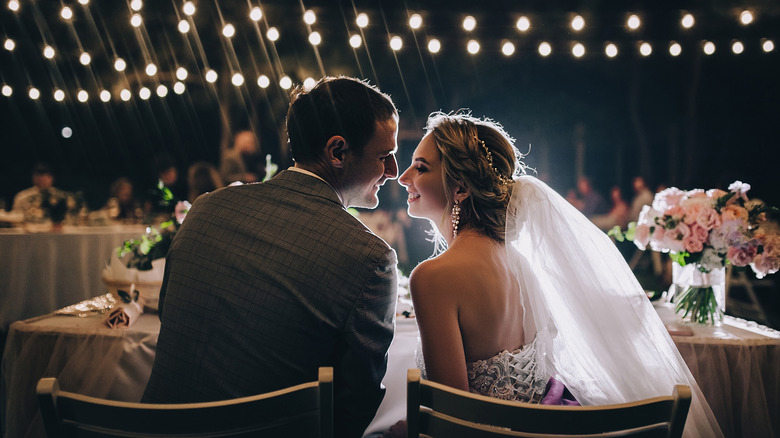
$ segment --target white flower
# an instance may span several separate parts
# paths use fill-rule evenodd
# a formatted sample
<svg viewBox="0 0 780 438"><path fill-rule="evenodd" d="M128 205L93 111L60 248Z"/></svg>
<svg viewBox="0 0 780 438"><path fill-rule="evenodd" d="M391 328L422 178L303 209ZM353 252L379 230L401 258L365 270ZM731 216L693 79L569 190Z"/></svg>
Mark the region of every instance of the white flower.
<svg viewBox="0 0 780 438"><path fill-rule="evenodd" d="M703 268L709 271L718 268L723 267L723 259L714 249L710 248L705 248L702 252L702 257L699 263Z"/></svg>

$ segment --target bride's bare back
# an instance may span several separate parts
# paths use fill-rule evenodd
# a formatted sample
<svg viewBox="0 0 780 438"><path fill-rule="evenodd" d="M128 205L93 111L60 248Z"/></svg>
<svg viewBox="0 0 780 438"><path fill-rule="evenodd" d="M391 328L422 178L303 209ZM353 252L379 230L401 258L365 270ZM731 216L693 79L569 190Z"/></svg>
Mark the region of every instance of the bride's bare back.
<svg viewBox="0 0 780 438"><path fill-rule="evenodd" d="M464 231L446 252L433 259L423 262L412 272L410 285L419 327L428 378L441 383L468 390L466 363L491 357L504 350L511 351L523 345L525 340L523 328L523 310L517 283L509 266L505 249L503 245L488 237L473 231Z"/></svg>

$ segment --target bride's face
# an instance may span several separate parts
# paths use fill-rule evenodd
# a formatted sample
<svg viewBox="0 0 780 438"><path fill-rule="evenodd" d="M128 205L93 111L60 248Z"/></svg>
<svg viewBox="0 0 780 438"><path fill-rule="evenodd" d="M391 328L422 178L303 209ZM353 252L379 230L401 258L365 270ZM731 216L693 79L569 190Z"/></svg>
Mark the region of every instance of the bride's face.
<svg viewBox="0 0 780 438"><path fill-rule="evenodd" d="M442 180L442 167L440 153L436 147L434 137L430 134L426 134L414 152L411 166L399 177L399 183L407 189L408 195L408 214L413 217L429 219L438 225L443 221L444 212L448 205Z"/></svg>

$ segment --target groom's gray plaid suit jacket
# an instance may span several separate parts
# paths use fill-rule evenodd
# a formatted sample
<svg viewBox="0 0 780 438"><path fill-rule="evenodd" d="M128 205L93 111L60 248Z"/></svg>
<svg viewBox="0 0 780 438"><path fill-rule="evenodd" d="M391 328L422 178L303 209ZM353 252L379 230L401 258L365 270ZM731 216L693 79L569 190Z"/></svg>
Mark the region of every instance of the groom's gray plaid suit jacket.
<svg viewBox="0 0 780 438"><path fill-rule="evenodd" d="M265 183L228 187L203 196L195 202L173 242L167 258L160 308L161 328L153 370L143 401L149 402L191 402L224 399L257 394L317 379L318 366L334 366L336 436L361 436L384 396L381 380L386 370L386 353L392 338L397 284L395 252L342 207L335 192L324 181L289 169Z"/></svg>

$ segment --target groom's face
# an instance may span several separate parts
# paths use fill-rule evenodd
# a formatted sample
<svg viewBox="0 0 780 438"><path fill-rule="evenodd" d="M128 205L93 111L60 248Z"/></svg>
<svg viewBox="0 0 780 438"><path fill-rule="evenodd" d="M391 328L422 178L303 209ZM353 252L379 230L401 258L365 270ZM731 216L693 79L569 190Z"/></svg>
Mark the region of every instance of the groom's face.
<svg viewBox="0 0 780 438"><path fill-rule="evenodd" d="M395 155L397 151L397 139L398 125L396 119L392 118L383 122L376 122L376 128L373 135L360 153L348 149L345 155L344 172L341 194L345 206L352 207L375 208L379 203L377 195L380 188L388 179L395 179L398 175L398 169Z"/></svg>

